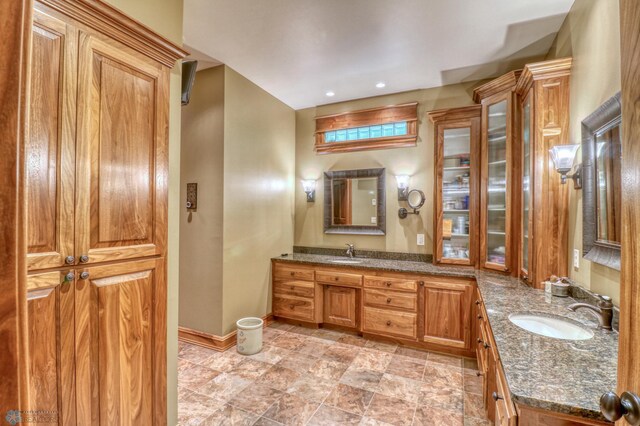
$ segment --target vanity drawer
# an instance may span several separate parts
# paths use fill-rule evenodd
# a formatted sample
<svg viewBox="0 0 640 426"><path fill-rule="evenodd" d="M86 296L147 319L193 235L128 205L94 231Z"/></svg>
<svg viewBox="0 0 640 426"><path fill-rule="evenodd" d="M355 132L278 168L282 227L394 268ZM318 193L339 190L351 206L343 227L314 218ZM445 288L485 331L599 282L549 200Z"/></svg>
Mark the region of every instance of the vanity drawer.
<svg viewBox="0 0 640 426"><path fill-rule="evenodd" d="M302 267L290 266L292 265L275 264L274 269L275 267L274 276L277 279L289 279L310 281L314 281L314 270Z"/></svg>
<svg viewBox="0 0 640 426"><path fill-rule="evenodd" d="M313 321L314 305L314 299L300 298L300 297L275 294L273 298L273 315L289 318Z"/></svg>
<svg viewBox="0 0 640 426"><path fill-rule="evenodd" d="M410 310L416 313L417 309L417 294L381 290L365 289L364 292L364 301L365 305L370 306L397 308Z"/></svg>
<svg viewBox="0 0 640 426"><path fill-rule="evenodd" d="M396 335L414 339L417 337L417 315L412 313L408 313L369 307L364 307L363 324L363 331L367 332L376 333Z"/></svg>
<svg viewBox="0 0 640 426"><path fill-rule="evenodd" d="M418 287L418 281L394 278L377 277L371 276L366 276L364 280L364 286L371 288L382 288L394 290L416 291Z"/></svg>
<svg viewBox="0 0 640 426"><path fill-rule="evenodd" d="M275 294L291 295L296 296L314 298L314 288L315 284L313 282L305 281L276 281L274 284L274 288L273 290Z"/></svg>
<svg viewBox="0 0 640 426"><path fill-rule="evenodd" d="M517 414L514 406L511 400L510 394L501 364L497 362L496 375L496 391L492 396L492 403L495 403L495 424L502 426L515 426L517 422Z"/></svg>
<svg viewBox="0 0 640 426"><path fill-rule="evenodd" d="M357 274L339 272L331 271L327 271L317 270L316 273L316 281L320 283L332 284L334 285L339 284L350 286L356 286L360 287L362 284L362 276Z"/></svg>

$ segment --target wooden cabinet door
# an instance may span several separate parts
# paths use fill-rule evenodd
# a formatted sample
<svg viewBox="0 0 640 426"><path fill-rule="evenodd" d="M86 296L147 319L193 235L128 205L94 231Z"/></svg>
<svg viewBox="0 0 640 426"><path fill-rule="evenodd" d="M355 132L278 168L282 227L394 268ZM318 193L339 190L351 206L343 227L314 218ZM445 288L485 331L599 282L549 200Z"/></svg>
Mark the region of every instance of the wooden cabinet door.
<svg viewBox="0 0 640 426"><path fill-rule="evenodd" d="M423 306L424 312L423 341L426 342L454 348L465 349L471 349L471 302L474 288L471 283L448 280L431 280L425 282L423 289Z"/></svg>
<svg viewBox="0 0 640 426"><path fill-rule="evenodd" d="M333 286L325 286L324 291L324 322L347 327L357 327L358 323L357 317L358 305L357 289L352 288Z"/></svg>
<svg viewBox="0 0 640 426"><path fill-rule="evenodd" d="M76 423L75 410L74 339L74 280L67 281L63 272L49 272L27 277L27 301L28 347L28 383L30 399L29 410L39 411L38 423L69 425Z"/></svg>
<svg viewBox="0 0 640 426"><path fill-rule="evenodd" d="M87 262L92 263L160 255L165 252L167 203L167 158L168 70L150 59L132 51L116 42L96 35L81 32L79 38L78 124L77 143L76 249L79 256L88 256Z"/></svg>
<svg viewBox="0 0 640 426"><path fill-rule="evenodd" d="M76 356L77 409L78 425L153 425L166 424L166 275L163 258L92 267L77 272L89 275L79 275L76 287Z"/></svg>
<svg viewBox="0 0 640 426"><path fill-rule="evenodd" d="M29 270L59 267L64 265L67 257L74 256L73 244L74 184L75 162L74 146L75 142L77 30L57 19L35 9L32 30L31 70L28 109L28 124L25 148L25 161L27 212L27 265ZM75 259L69 258L68 263L73 264Z"/></svg>

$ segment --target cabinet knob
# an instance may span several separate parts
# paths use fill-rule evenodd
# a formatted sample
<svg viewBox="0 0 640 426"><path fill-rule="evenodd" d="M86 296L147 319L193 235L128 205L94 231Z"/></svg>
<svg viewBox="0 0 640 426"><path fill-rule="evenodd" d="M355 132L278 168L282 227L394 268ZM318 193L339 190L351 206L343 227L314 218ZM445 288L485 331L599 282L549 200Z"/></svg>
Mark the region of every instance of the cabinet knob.
<svg viewBox="0 0 640 426"><path fill-rule="evenodd" d="M291 286L291 290L294 290L295 288L295 286Z"/></svg>
<svg viewBox="0 0 640 426"><path fill-rule="evenodd" d="M640 397L631 392L623 392L620 397L613 392L607 392L600 397L600 410L606 419L612 421L616 421L624 416L627 422L632 426L640 426Z"/></svg>
<svg viewBox="0 0 640 426"><path fill-rule="evenodd" d="M484 348L487 349L489 349L490 345L485 342L484 344Z"/></svg>
<svg viewBox="0 0 640 426"><path fill-rule="evenodd" d="M388 281L384 283L387 285L385 286L389 287L393 284L392 283Z"/></svg>
<svg viewBox="0 0 640 426"><path fill-rule="evenodd" d="M475 305L479 306L481 302L478 300L476 300L475 303Z"/></svg>
<svg viewBox="0 0 640 426"><path fill-rule="evenodd" d="M334 281L338 281L339 279L339 277L335 277L334 280Z"/></svg>
<svg viewBox="0 0 640 426"><path fill-rule="evenodd" d="M483 319L482 315L477 315L477 318L481 320Z"/></svg>
<svg viewBox="0 0 640 426"><path fill-rule="evenodd" d="M70 282L74 280L75 278L75 274L72 272L70 272L66 274L64 278L65 282Z"/></svg>
<svg viewBox="0 0 640 426"><path fill-rule="evenodd" d="M295 272L290 272L290 276L295 276Z"/></svg>
<svg viewBox="0 0 640 426"><path fill-rule="evenodd" d="M496 392L493 392L492 394L492 398L495 402L496 401L500 400L505 399Z"/></svg>
<svg viewBox="0 0 640 426"><path fill-rule="evenodd" d="M391 303L391 298L387 298L386 302L389 303Z"/></svg>
<svg viewBox="0 0 640 426"><path fill-rule="evenodd" d="M483 343L483 340L481 338L477 338L477 343L479 344Z"/></svg>
<svg viewBox="0 0 640 426"><path fill-rule="evenodd" d="M477 377L479 377L483 376L483 373L479 371L477 371L476 374Z"/></svg>
<svg viewBox="0 0 640 426"><path fill-rule="evenodd" d="M293 310L294 310L295 305L291 304L293 305L290 305L290 309Z"/></svg>
<svg viewBox="0 0 640 426"><path fill-rule="evenodd" d="M65 264L69 265L73 265L75 262L75 257L73 256L67 256L65 259Z"/></svg>
<svg viewBox="0 0 640 426"><path fill-rule="evenodd" d="M425 282L423 281L419 281L419 285L422 286L426 285L425 284Z"/></svg>
<svg viewBox="0 0 640 426"><path fill-rule="evenodd" d="M89 256L87 255L81 255L79 259L80 263L87 263L89 260Z"/></svg>
<svg viewBox="0 0 640 426"><path fill-rule="evenodd" d="M85 272L87 271L80 273L80 277L83 281L84 280L88 279L90 275L89 272Z"/></svg>
<svg viewBox="0 0 640 426"><path fill-rule="evenodd" d="M387 326L390 326L391 325L391 321L389 319L386 323Z"/></svg>

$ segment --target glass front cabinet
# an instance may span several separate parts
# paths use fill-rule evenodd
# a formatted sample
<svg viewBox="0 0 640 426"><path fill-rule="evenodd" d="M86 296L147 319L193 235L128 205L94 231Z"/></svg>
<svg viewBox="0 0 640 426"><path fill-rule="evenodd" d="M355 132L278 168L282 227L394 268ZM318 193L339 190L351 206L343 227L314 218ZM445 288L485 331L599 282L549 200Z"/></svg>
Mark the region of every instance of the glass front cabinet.
<svg viewBox="0 0 640 426"><path fill-rule="evenodd" d="M479 167L479 148L481 105L433 111L428 114L434 125L435 156L434 225L434 262L438 264L476 265L477 253Z"/></svg>
<svg viewBox="0 0 640 426"><path fill-rule="evenodd" d="M520 176L519 148L516 143L517 135L515 130L516 116L515 88L521 71L512 71L474 90L474 100L482 104L480 154L481 172L480 197L479 266L486 269L512 273L515 269L513 247L517 246L518 236L514 219L519 217L518 200L516 189Z"/></svg>
<svg viewBox="0 0 640 426"><path fill-rule="evenodd" d="M527 64L523 70L515 90L518 98L519 132L519 145L521 152L521 163L519 188L520 214L518 226L521 235L517 251L518 270L520 277L536 288L544 288L543 282L552 275L566 276L568 272L568 220L569 188L572 184L561 184L560 174L556 172L548 152L553 146L569 144L569 90L571 63L571 57L554 60Z"/></svg>

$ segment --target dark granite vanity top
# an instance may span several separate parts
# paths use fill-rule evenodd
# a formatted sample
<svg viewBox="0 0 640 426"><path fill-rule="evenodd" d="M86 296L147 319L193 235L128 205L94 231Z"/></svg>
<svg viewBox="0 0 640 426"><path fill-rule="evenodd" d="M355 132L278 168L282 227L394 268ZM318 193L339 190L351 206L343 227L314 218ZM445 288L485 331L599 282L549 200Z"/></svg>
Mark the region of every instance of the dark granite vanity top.
<svg viewBox="0 0 640 426"><path fill-rule="evenodd" d="M528 406L594 419L604 420L599 410L599 398L604 392L616 389L618 334L596 329L597 322L591 314L582 310L571 312L566 307L576 301L571 298L558 298L527 286L514 279L497 274L459 267L442 267L423 262L379 259L355 258L362 263L354 264L336 264L333 260L350 260L346 257L295 253L273 259L292 263L320 264L335 267L353 268L471 278L475 277L482 296L513 401ZM571 319L594 332L594 338L581 341L559 340L530 333L514 325L508 318L512 313L536 313L556 315Z"/></svg>

